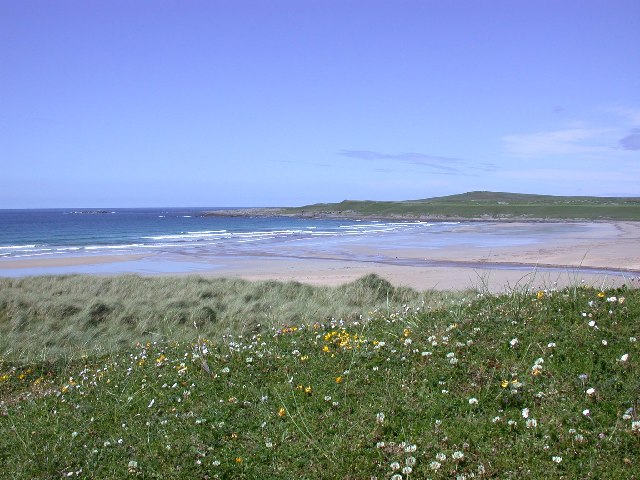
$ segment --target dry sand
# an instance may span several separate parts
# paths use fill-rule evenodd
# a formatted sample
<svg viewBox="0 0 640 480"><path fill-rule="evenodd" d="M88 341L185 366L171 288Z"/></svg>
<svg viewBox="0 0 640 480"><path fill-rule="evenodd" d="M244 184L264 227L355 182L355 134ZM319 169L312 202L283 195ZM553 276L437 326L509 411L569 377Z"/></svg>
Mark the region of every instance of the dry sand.
<svg viewBox="0 0 640 480"><path fill-rule="evenodd" d="M534 288L546 288L584 283L600 287L609 287L622 285L640 286L640 222L603 222L590 225L578 234L571 230L544 235L544 225L537 225L538 243L518 246L498 247L480 247L473 245L460 245L432 249L416 248L386 247L382 253L378 246L353 242L346 251L342 245L340 255L318 257L308 252L301 255L289 252L289 256L194 256L182 255L174 261L197 263L200 268L181 272L216 277L237 277L252 280L291 280L317 285L336 285L351 281L369 273L375 273L397 285L407 286L418 289L461 290L469 288L484 288L495 292L528 285ZM129 256L102 256L44 259L0 260L0 276L2 269L31 269L41 267L104 264L110 262L129 262L153 257ZM493 234L499 235L503 232L527 231L531 224L521 223L495 223L481 228L494 229ZM617 274L597 270L615 270L627 273ZM464 225L461 229L475 227Z"/></svg>

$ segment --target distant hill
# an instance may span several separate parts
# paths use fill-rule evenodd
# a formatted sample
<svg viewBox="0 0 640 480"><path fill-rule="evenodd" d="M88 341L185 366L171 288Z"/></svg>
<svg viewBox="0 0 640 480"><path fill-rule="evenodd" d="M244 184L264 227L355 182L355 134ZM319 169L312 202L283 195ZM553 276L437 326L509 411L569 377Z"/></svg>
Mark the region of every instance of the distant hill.
<svg viewBox="0 0 640 480"><path fill-rule="evenodd" d="M325 203L282 209L282 213L309 216L334 216L347 217L356 216L398 218L454 219L548 220L631 220L640 221L640 197L555 196L502 192L474 191L461 194L404 201L365 201L347 200L337 203Z"/></svg>

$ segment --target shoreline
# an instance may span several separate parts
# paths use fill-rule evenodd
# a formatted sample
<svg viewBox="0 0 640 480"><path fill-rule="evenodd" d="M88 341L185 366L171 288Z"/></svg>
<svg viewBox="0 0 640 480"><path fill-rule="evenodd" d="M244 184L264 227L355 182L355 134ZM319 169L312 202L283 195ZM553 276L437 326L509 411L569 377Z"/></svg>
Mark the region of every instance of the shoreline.
<svg viewBox="0 0 640 480"><path fill-rule="evenodd" d="M260 280L294 281L316 285L333 286L349 282L373 272L397 285L416 289L463 290L476 287L480 284L492 291L503 291L526 280L538 286L569 285L579 282L595 285L640 285L640 222L541 222L534 224L526 222L471 222L453 228L453 236L440 240L435 237L428 238L437 245L424 245L424 237L408 235L383 239L356 239L336 244L287 244L280 249L258 250L254 253L217 254L213 251L181 251L158 253L61 257L49 258L0 259L0 277L15 277L80 273L98 275L130 274L147 275L197 275L207 277L226 277ZM481 239L487 244L460 243L447 244L451 237L469 242L468 238ZM522 239L524 244L504 245L500 243L502 236Z"/></svg>

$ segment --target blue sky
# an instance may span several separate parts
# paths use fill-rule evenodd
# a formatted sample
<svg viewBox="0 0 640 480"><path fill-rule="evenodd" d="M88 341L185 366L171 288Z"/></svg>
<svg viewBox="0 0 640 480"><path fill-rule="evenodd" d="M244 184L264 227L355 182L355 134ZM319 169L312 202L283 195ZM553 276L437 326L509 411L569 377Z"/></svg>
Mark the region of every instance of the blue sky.
<svg viewBox="0 0 640 480"><path fill-rule="evenodd" d="M640 3L636 0L470 1L284 0L172 1L0 0L0 208L91 206L279 206L357 199L390 200L415 199L479 190L572 195L640 195Z"/></svg>

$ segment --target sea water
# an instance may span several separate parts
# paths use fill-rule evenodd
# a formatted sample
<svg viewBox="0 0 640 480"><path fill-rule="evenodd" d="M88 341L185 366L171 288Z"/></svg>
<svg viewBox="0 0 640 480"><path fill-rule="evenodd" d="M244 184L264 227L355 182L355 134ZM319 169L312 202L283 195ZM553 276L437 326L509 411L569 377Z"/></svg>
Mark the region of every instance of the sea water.
<svg viewBox="0 0 640 480"><path fill-rule="evenodd" d="M239 216L207 216L202 213L216 209L172 209L118 209L96 210L58 209L34 210L0 210L0 258L24 259L29 258L47 258L64 256L132 254L154 252L187 251L203 251L209 249L219 252L249 251L290 242L311 241L315 240L325 243L329 239L346 239L350 237L378 237L385 234L434 227L430 222L393 222L303 218L283 216L255 217Z"/></svg>
<svg viewBox="0 0 640 480"><path fill-rule="evenodd" d="M216 260L242 257L246 258L333 259L404 264L406 259L394 257L391 253L400 249L427 250L461 245L480 248L488 248L531 244L544 241L548 234L578 233L590 227L578 224L528 225L523 227L485 228L486 222L447 222L363 220L327 218L304 218L288 216L213 216L203 214L216 208L148 208L144 209L105 209L97 210L75 209L0 210L0 276L69 273L185 273L216 269ZM47 259L63 259L71 257L106 257L110 257L110 262L61 262L55 265L40 262L39 266L7 268L12 260ZM406 261L416 263L415 258Z"/></svg>

